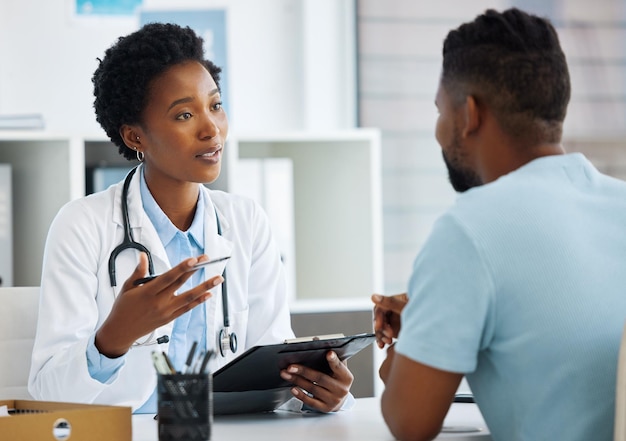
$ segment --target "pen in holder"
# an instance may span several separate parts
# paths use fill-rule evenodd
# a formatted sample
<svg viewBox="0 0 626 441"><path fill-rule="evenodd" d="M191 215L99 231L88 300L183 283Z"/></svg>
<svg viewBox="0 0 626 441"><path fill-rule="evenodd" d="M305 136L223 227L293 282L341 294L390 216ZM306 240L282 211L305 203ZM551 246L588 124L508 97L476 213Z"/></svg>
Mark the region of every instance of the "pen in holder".
<svg viewBox="0 0 626 441"><path fill-rule="evenodd" d="M212 373L183 374L175 373L173 374L158 374L157 387L158 409L158 441L187 440L191 441L196 440L208 441L211 437L211 430L213 415L212 386Z"/></svg>

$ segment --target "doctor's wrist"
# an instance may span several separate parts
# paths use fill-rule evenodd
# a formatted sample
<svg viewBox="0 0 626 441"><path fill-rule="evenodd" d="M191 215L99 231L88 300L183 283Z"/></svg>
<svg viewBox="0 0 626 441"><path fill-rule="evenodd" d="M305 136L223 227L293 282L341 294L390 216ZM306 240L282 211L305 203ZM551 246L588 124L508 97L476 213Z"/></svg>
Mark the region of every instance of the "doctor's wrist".
<svg viewBox="0 0 626 441"><path fill-rule="evenodd" d="M132 343L126 343L124 342L116 344L112 339L107 337L106 330L103 325L96 333L95 337L94 344L99 353L104 356L108 358L113 359L118 358L126 354L131 347Z"/></svg>

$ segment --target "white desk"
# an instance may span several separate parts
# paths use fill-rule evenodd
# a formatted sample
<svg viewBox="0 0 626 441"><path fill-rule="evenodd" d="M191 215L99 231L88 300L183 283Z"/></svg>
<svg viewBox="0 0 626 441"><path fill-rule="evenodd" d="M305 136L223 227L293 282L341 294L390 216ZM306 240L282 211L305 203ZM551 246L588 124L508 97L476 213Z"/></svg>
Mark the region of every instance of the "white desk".
<svg viewBox="0 0 626 441"><path fill-rule="evenodd" d="M382 417L379 398L357 398L354 409L330 414L278 412L252 415L218 416L214 418L211 441L253 440L258 441L276 441L296 439L300 441L338 440L351 441L392 441L393 439ZM491 438L476 404L454 403L444 423L444 431L435 439L439 440L472 441L490 441ZM134 415L132 419L133 427L133 441L158 441L157 424L152 415ZM446 427L462 427L460 426L480 428L477 432L454 433L446 432Z"/></svg>

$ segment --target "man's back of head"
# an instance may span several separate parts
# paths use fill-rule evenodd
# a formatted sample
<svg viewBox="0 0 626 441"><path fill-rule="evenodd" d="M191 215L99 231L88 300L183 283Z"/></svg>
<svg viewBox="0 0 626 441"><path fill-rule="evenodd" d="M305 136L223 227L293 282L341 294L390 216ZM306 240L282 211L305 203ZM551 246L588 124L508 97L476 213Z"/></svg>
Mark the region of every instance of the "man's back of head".
<svg viewBox="0 0 626 441"><path fill-rule="evenodd" d="M517 139L524 145L535 145L539 143L560 143L562 127L570 97L570 81L566 60L555 30L549 21L514 8L501 12L488 10L473 21L462 25L448 34L443 45L443 65L441 82L451 96L460 102L470 95L491 108L503 130L511 137Z"/></svg>

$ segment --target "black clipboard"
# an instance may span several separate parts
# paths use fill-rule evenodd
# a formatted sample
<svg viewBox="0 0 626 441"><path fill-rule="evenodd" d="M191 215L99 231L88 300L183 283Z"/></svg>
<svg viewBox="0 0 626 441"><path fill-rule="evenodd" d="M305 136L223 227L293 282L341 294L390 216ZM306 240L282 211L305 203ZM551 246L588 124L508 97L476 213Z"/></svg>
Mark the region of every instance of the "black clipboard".
<svg viewBox="0 0 626 441"><path fill-rule="evenodd" d="M320 339L311 336L312 340L252 347L240 356L213 373L213 407L215 415L264 412L273 411L292 397L290 389L294 386L280 377L280 370L291 364L300 364L327 373L331 372L325 355L330 349L336 352L340 360L347 360L375 341L375 335L371 333L348 336Z"/></svg>

